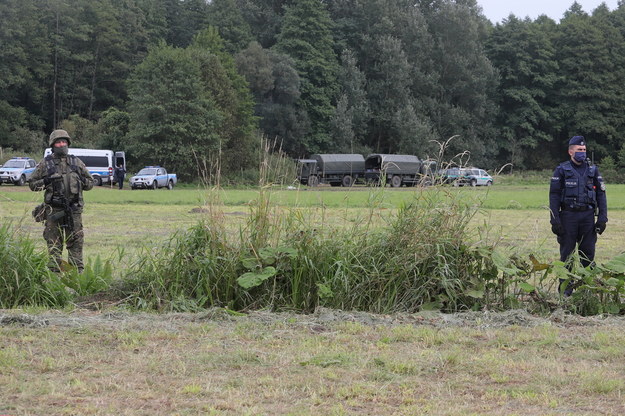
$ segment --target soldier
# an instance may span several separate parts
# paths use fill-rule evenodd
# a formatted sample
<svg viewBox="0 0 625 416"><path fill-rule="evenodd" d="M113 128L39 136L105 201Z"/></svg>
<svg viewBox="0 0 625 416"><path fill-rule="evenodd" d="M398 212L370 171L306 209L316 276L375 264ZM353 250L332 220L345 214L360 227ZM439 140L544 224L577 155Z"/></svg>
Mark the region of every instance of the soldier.
<svg viewBox="0 0 625 416"><path fill-rule="evenodd" d="M560 246L560 261L568 261L577 244L582 266L587 267L594 262L597 234L601 234L605 231L608 220L607 213L606 187L597 167L590 164L586 156L586 143L583 136L573 136L569 142L569 160L560 164L555 170L551 181L549 198L550 204L552 232L557 235ZM565 295L570 295L572 291L572 284L565 289ZM598 214L595 222L595 213Z"/></svg>
<svg viewBox="0 0 625 416"><path fill-rule="evenodd" d="M44 202L47 214L43 236L47 244L51 259L50 270L60 272L61 257L64 243L68 252L68 261L81 273L84 268L82 251L84 239L82 220L82 212L84 204L82 191L92 190L93 184L93 178L82 161L75 156L67 154L71 139L65 130L55 130L50 134L49 144L52 150L52 154L46 157L37 166L30 180L29 184L31 191L40 191L45 189Z"/></svg>

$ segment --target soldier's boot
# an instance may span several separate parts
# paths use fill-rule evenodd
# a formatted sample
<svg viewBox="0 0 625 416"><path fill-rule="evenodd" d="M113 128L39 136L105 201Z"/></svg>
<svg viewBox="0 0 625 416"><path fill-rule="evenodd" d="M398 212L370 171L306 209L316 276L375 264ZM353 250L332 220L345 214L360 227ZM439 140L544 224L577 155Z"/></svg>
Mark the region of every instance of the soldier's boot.
<svg viewBox="0 0 625 416"><path fill-rule="evenodd" d="M61 273L62 255L62 250L63 244L60 238L56 238L48 236L46 236L46 241L49 255L50 259L49 258L48 268L52 271L56 273Z"/></svg>
<svg viewBox="0 0 625 416"><path fill-rule="evenodd" d="M68 252L68 262L72 265L77 269L78 273L82 273L84 269L83 256L83 249L84 237L83 232L81 227L81 229L72 233L68 239L66 245Z"/></svg>

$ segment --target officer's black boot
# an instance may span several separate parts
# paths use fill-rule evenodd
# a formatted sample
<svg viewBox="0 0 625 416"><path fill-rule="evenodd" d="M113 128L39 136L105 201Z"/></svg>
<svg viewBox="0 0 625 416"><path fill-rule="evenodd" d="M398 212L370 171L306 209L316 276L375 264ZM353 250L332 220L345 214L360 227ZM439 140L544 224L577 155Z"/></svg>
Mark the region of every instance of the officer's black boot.
<svg viewBox="0 0 625 416"><path fill-rule="evenodd" d="M564 284L567 280L568 279L559 279L559 281L558 292L562 294L566 297L570 297L572 295L573 291L573 282L569 280L568 280L568 284L564 290L564 293L562 290Z"/></svg>

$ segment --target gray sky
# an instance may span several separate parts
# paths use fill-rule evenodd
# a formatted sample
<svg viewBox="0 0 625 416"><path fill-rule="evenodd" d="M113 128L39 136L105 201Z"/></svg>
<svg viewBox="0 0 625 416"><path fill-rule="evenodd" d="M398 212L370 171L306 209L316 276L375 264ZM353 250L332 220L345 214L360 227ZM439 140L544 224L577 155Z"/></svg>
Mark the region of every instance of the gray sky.
<svg viewBox="0 0 625 416"><path fill-rule="evenodd" d="M500 22L511 13L520 18L528 16L533 20L542 14L546 14L557 22L561 19L565 11L573 4L574 0L477 0L478 4L482 7L484 15L494 23ZM610 10L614 10L617 6L617 0L576 0L588 14L604 1Z"/></svg>

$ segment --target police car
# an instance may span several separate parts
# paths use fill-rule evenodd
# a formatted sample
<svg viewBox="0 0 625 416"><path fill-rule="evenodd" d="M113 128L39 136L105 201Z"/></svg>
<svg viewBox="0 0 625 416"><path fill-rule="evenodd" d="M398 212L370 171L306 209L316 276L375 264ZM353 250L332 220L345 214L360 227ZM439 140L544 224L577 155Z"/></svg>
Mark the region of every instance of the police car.
<svg viewBox="0 0 625 416"><path fill-rule="evenodd" d="M485 170L476 168L467 168L465 169L461 169L461 176L457 184L459 185L482 186L491 186L493 183L493 178Z"/></svg>
<svg viewBox="0 0 625 416"><path fill-rule="evenodd" d="M30 178L35 170L36 164L34 159L27 157L15 157L8 160L0 169L0 184L5 183L11 183L18 186L24 185Z"/></svg>
<svg viewBox="0 0 625 416"><path fill-rule="evenodd" d="M444 169L439 171L438 174L441 177L442 183L447 183L452 184L455 186L462 186L466 185L475 186L491 186L493 183L493 178L485 170L477 168L460 168L456 167L454 168Z"/></svg>

